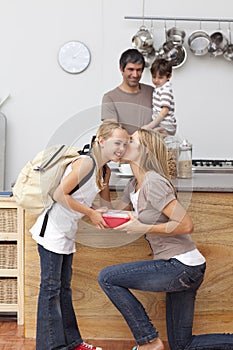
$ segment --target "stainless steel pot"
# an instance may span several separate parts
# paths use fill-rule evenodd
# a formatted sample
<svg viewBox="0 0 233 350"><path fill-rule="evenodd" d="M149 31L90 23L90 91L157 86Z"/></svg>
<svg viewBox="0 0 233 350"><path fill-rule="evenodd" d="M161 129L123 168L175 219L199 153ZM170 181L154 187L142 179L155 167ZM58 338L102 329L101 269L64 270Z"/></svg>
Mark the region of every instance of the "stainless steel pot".
<svg viewBox="0 0 233 350"><path fill-rule="evenodd" d="M229 25L229 43L226 50L225 50L224 54L224 58L229 61L233 61L233 45L231 39L231 30Z"/></svg>
<svg viewBox="0 0 233 350"><path fill-rule="evenodd" d="M217 31L219 32L214 32L210 37L210 43L208 49L208 51L212 57L216 57L216 56L224 54L228 46L228 41L226 37L221 33L223 32Z"/></svg>
<svg viewBox="0 0 233 350"><path fill-rule="evenodd" d="M157 55L157 54L154 48L153 49L150 53L142 53L145 61L145 67L147 68L151 68L151 66L155 59Z"/></svg>
<svg viewBox="0 0 233 350"><path fill-rule="evenodd" d="M184 46L179 46L175 47L177 48L177 54L176 58L171 60L172 62L173 69L174 68L178 68L182 66L185 62L187 57L187 52Z"/></svg>
<svg viewBox="0 0 233 350"><path fill-rule="evenodd" d="M138 32L133 36L132 41L132 46L137 49L141 52L151 52L153 49L153 36L151 32L143 25L144 26L141 26Z"/></svg>
<svg viewBox="0 0 233 350"><path fill-rule="evenodd" d="M173 27L169 29L166 34L167 40L167 41L171 41L173 44L174 45L182 45L184 42L185 34L186 36L185 31L182 30L175 27Z"/></svg>
<svg viewBox="0 0 233 350"><path fill-rule="evenodd" d="M166 59L172 62L172 64L173 68L177 68L182 66L185 62L187 57L187 53L185 48L181 45L174 45L172 41L168 41L163 44L163 46L159 49L158 53L159 57Z"/></svg>
<svg viewBox="0 0 233 350"><path fill-rule="evenodd" d="M205 31L201 30L197 30L191 34L188 39L188 44L191 51L194 55L198 56L202 56L208 53L208 49L210 44L210 37Z"/></svg>

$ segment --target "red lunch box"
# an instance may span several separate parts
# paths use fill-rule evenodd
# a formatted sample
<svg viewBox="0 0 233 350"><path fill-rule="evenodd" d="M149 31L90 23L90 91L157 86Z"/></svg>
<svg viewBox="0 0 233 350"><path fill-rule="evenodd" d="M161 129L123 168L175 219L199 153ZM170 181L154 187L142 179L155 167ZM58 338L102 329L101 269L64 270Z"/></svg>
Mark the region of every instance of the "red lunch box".
<svg viewBox="0 0 233 350"><path fill-rule="evenodd" d="M127 211L119 210L110 210L107 212L102 214L103 217L105 222L107 223L109 227L113 228L121 225L129 221L130 219L129 215L128 215Z"/></svg>

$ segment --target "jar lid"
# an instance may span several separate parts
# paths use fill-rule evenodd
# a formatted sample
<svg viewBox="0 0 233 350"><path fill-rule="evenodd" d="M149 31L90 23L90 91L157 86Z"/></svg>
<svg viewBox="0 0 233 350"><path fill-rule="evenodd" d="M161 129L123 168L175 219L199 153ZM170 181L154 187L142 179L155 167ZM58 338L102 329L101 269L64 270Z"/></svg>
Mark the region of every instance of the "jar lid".
<svg viewBox="0 0 233 350"><path fill-rule="evenodd" d="M179 146L180 142L179 138L175 136L171 135L167 136L164 139L165 144L169 146L169 145L173 145L177 147Z"/></svg>
<svg viewBox="0 0 233 350"><path fill-rule="evenodd" d="M187 141L189 140L185 139L184 139L180 145L179 148L182 150L191 150L192 148L192 144Z"/></svg>

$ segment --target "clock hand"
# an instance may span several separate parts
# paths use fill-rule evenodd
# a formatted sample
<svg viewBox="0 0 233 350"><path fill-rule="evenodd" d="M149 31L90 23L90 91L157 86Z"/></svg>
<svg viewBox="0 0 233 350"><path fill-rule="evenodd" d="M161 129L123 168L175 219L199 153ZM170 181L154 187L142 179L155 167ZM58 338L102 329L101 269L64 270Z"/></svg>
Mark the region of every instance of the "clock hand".
<svg viewBox="0 0 233 350"><path fill-rule="evenodd" d="M76 58L79 56L80 53L80 50L79 50L71 57Z"/></svg>

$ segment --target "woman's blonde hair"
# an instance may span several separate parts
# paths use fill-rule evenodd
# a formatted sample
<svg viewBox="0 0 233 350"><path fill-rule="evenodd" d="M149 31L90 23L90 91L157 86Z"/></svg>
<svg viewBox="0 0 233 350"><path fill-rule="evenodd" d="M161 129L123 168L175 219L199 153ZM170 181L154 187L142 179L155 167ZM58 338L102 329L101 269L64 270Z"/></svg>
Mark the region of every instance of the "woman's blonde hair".
<svg viewBox="0 0 233 350"><path fill-rule="evenodd" d="M109 119L105 119L102 123L98 129L96 135L96 137L92 145L91 152L95 159L97 167L96 178L96 182L98 186L101 190L104 189L105 183L104 185L103 170L103 166L99 166L99 161L101 158L101 151L99 143L99 138L101 137L105 140L109 139L112 135L114 131L114 130L118 129L123 130L127 133L126 129L119 123L116 121Z"/></svg>
<svg viewBox="0 0 233 350"><path fill-rule="evenodd" d="M140 161L140 168L145 172L153 170L168 180L172 186L175 192L176 192L170 180L169 170L168 165L168 155L167 148L163 139L160 133L150 130L139 129L138 132L139 141L142 147L141 151L142 153Z"/></svg>

